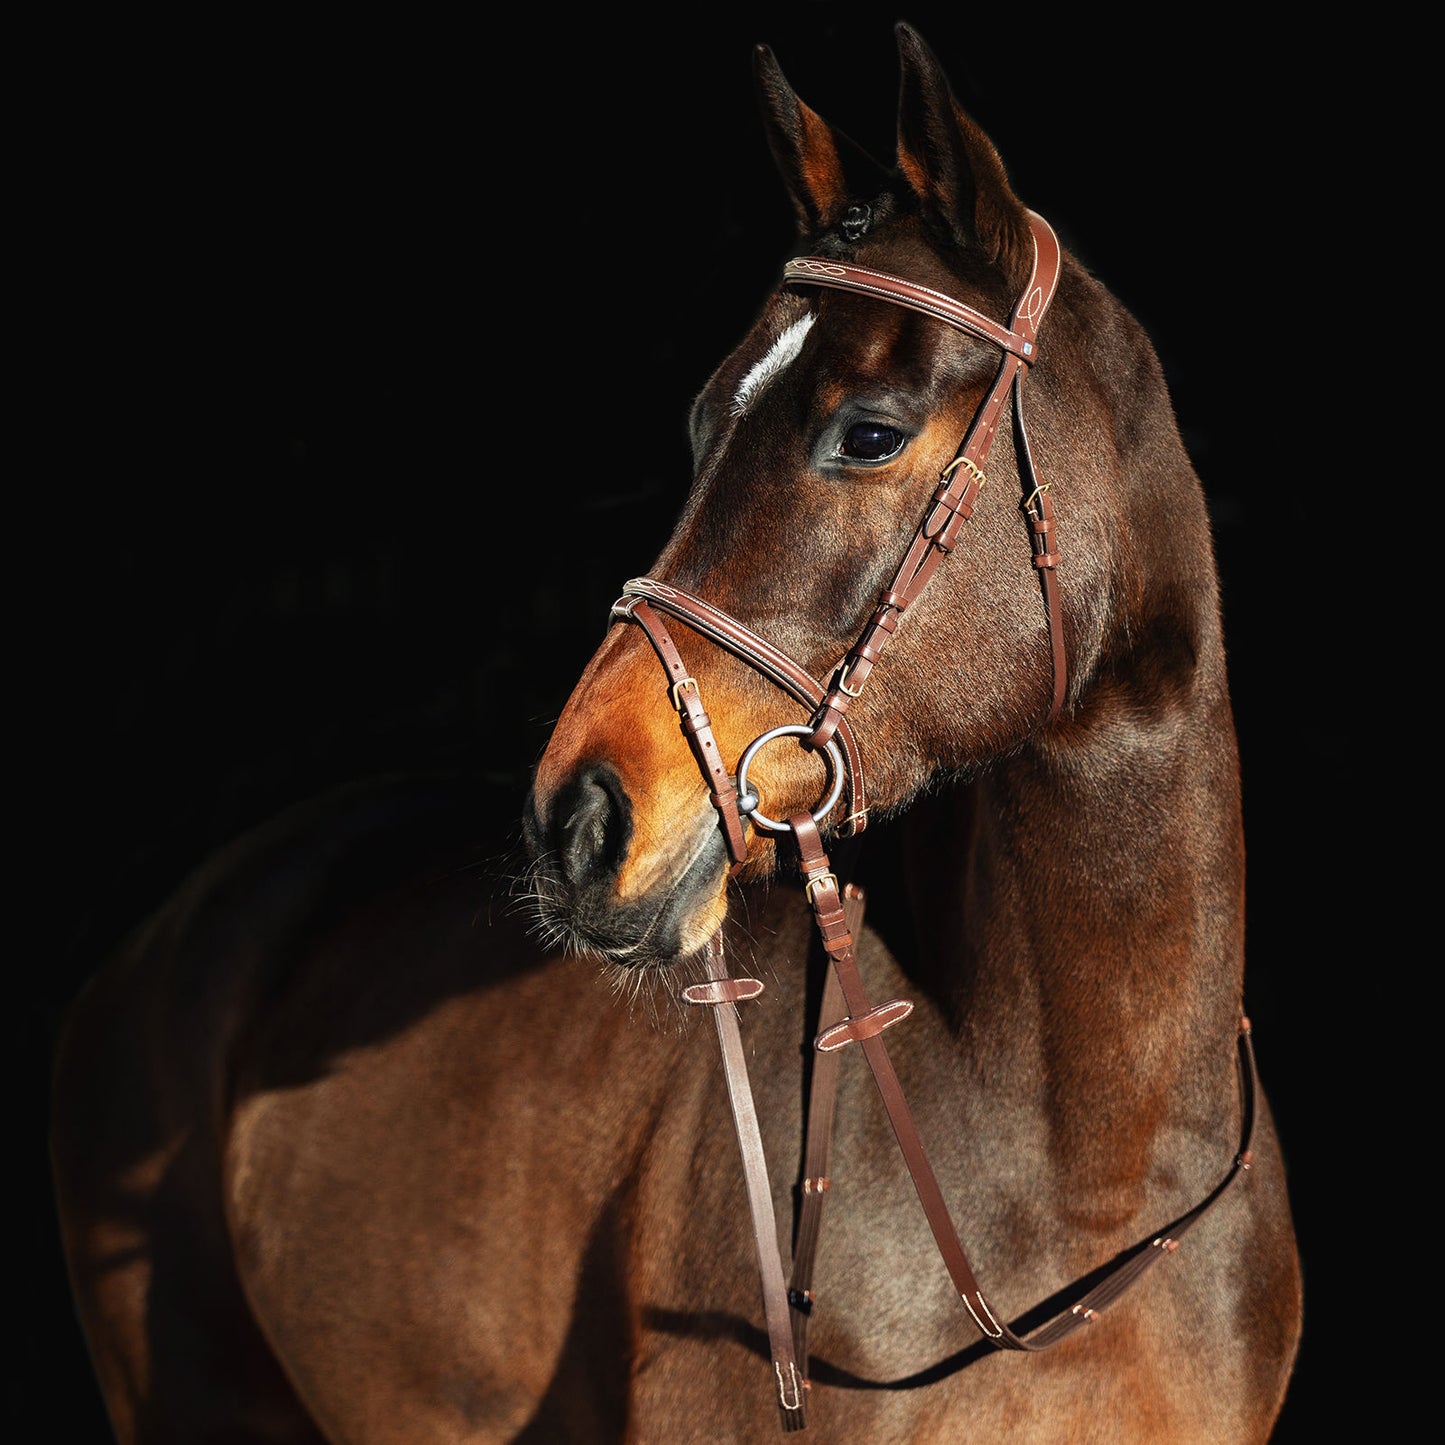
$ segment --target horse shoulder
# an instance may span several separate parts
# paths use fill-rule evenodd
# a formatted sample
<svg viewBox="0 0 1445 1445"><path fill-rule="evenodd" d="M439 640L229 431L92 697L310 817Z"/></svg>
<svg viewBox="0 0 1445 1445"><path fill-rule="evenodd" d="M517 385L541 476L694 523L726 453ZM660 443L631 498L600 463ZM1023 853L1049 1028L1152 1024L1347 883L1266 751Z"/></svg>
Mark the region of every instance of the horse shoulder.
<svg viewBox="0 0 1445 1445"><path fill-rule="evenodd" d="M572 1282L607 1270L626 1185L617 1165L634 1148L667 1065L659 1053L618 1061L629 1035L587 971L543 958L497 892L491 861L465 793L401 784L342 793L298 809L240 840L194 874L96 974L70 1011L57 1053L53 1145L57 1198L82 1320L120 1439L147 1439L148 1421L173 1418L203 1433L223 1417L266 1439L317 1439L313 1418L345 1434L367 1410L414 1420L419 1398L431 1398L428 1438L451 1439L445 1418L466 1438L512 1403L502 1440L541 1400L573 1317ZM586 1305L611 1308L618 1297L609 1280ZM219 1343L195 1358L200 1337Z"/></svg>

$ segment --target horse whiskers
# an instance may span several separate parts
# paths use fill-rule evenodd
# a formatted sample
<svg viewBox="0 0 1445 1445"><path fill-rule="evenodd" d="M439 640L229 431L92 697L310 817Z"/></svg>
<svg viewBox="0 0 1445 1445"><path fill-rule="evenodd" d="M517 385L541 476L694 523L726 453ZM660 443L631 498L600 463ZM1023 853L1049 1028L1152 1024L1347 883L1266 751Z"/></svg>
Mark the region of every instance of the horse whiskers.
<svg viewBox="0 0 1445 1445"><path fill-rule="evenodd" d="M506 886L506 912L529 914L528 934L547 949L562 951L606 965L655 971L669 964L663 956L649 957L649 944L668 915L670 903L687 882L694 866L717 837L711 819L699 832L690 854L672 870L671 880L655 903L635 939L600 942L590 923L594 911L573 893L557 850L540 851L527 866L501 877Z"/></svg>
<svg viewBox="0 0 1445 1445"><path fill-rule="evenodd" d="M588 936L583 925L558 907L560 884L539 858L538 865L512 879L506 910L509 914L525 914L528 918L526 932L547 953L562 953L597 964L615 994L623 996L631 1009L643 989L646 975L669 971L667 964L643 968L618 962L614 954L604 950Z"/></svg>
<svg viewBox="0 0 1445 1445"><path fill-rule="evenodd" d="M653 1029L659 1032L671 1032L680 1037L686 1033L691 1022L691 1011L681 1002L681 986L691 972L701 976L701 971L684 967L686 960L638 968L605 960L598 972L616 998L625 1005L631 1022L640 1008Z"/></svg>
<svg viewBox="0 0 1445 1445"><path fill-rule="evenodd" d="M620 962L615 951L605 952L559 906L565 885L558 875L556 854L547 852L504 880L507 892L506 911L530 915L526 931L546 952L565 953L597 964L599 974L617 1000L625 1006L631 1020L640 1010L654 1029L685 1033L691 1021L691 1012L679 999L683 985L705 979L699 953L642 965ZM642 950L661 914L661 909L630 951ZM693 857L697 856L708 843L705 837Z"/></svg>

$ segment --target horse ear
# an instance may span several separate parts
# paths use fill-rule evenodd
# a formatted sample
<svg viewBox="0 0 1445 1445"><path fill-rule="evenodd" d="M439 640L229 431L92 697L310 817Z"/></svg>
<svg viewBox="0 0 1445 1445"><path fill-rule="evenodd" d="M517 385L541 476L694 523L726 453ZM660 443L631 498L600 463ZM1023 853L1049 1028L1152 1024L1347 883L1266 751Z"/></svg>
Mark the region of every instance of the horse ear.
<svg viewBox="0 0 1445 1445"><path fill-rule="evenodd" d="M754 50L754 74L770 150L788 191L801 237L807 237L838 223L851 204L873 199L888 183L888 172L845 134L836 130L797 97L782 71L770 47L761 43Z"/></svg>
<svg viewBox="0 0 1445 1445"><path fill-rule="evenodd" d="M900 62L900 89L898 119L898 166L927 216L944 228L960 246L980 249L990 262L998 263L1021 284L1032 266L1033 246L1026 208L1013 193L997 150L982 129L960 108L937 57L911 25L900 21L895 26Z"/></svg>

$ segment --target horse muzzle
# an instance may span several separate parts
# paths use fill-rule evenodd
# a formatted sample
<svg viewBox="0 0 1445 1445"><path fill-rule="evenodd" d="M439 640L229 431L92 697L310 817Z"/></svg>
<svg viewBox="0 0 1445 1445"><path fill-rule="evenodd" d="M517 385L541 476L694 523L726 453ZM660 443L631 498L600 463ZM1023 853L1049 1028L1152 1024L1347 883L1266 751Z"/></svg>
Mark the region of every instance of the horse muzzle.
<svg viewBox="0 0 1445 1445"><path fill-rule="evenodd" d="M547 946L613 963L637 967L672 963L701 949L723 919L729 860L716 815L703 796L661 834L635 803L617 768L603 761L576 768L555 790L531 789L523 821L524 838L531 858L531 894L538 932Z"/></svg>

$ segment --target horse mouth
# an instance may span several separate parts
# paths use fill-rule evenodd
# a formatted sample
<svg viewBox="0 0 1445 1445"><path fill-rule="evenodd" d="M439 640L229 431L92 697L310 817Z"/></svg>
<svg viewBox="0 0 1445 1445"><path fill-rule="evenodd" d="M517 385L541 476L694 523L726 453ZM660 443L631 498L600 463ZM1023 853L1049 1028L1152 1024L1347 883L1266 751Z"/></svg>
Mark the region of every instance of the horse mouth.
<svg viewBox="0 0 1445 1445"><path fill-rule="evenodd" d="M532 914L531 931L546 949L630 970L671 966L701 950L721 925L726 905L727 849L710 808L676 844L675 862L658 870L661 875L635 898L620 898L612 878L581 880L571 877L554 852L535 853L528 871L526 900Z"/></svg>

